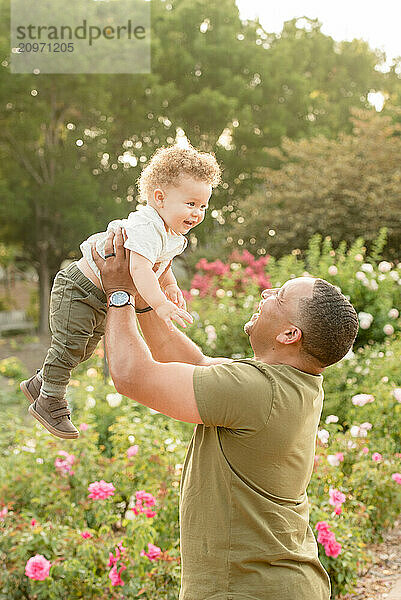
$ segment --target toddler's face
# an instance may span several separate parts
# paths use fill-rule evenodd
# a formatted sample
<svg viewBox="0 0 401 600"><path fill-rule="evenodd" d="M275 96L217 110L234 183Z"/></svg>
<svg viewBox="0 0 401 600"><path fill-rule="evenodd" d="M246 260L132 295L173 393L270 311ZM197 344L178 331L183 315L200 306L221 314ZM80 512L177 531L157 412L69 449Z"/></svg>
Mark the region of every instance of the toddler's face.
<svg viewBox="0 0 401 600"><path fill-rule="evenodd" d="M176 184L165 188L164 193L159 190L155 190L154 199L159 213L167 225L177 233L186 234L194 227L202 222L205 216L212 190L211 185L188 176L182 176Z"/></svg>

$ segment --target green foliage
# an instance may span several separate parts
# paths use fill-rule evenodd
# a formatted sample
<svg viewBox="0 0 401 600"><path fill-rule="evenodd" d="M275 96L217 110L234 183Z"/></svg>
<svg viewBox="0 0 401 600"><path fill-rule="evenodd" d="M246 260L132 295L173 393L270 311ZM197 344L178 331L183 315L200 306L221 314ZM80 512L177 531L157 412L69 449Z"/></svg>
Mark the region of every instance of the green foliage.
<svg viewBox="0 0 401 600"><path fill-rule="evenodd" d="M15 357L11 356L11 357L4 359L0 361L0 375L7 378L13 379L17 379L22 378L26 376L27 372L20 360Z"/></svg>

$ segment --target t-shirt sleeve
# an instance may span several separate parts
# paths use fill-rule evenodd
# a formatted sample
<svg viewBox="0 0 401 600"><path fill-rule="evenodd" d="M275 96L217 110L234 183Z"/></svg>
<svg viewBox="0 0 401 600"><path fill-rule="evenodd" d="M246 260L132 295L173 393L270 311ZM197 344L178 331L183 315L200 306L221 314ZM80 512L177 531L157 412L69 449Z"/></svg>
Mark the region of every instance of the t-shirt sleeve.
<svg viewBox="0 0 401 600"><path fill-rule="evenodd" d="M127 239L124 244L125 248L133 251L145 257L154 265L162 254L163 246L163 239L161 234L158 230L151 222L147 224L141 224L126 227Z"/></svg>
<svg viewBox="0 0 401 600"><path fill-rule="evenodd" d="M244 434L253 434L260 430L268 421L273 403L273 384L260 370L249 364L232 362L206 367L197 366L194 370L193 379L195 397L200 415L205 426L219 426L239 431Z"/></svg>

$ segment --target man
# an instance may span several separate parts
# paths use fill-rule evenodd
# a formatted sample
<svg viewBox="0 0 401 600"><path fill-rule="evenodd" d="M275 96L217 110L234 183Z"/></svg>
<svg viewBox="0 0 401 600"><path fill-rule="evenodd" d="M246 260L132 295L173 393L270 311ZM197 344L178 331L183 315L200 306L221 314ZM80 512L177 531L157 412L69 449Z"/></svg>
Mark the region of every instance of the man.
<svg viewBox="0 0 401 600"><path fill-rule="evenodd" d="M308 501L306 491L312 473L317 429L323 403L322 374L325 367L341 359L353 344L358 328L358 319L353 307L335 287L321 279L306 277L289 280L279 289L263 291L259 309L244 326L254 353L254 359L234 360L208 357L186 336L175 327L172 332L139 297L134 301L145 342L138 333L134 307L126 303L128 294L135 294L123 245L122 231L108 238L105 254L111 256L105 261L93 251L94 259L100 270L109 306L106 330L106 347L111 376L119 392L159 412L179 420L196 424L184 463L180 491L180 523L182 570L180 600L329 600L330 580L318 559L316 542L309 524Z"/></svg>

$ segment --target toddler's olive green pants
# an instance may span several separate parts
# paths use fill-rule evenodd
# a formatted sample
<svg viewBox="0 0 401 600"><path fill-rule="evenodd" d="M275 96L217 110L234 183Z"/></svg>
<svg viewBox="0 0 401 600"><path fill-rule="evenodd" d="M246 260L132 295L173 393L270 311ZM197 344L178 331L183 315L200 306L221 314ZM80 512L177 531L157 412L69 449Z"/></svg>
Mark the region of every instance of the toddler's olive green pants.
<svg viewBox="0 0 401 600"><path fill-rule="evenodd" d="M46 394L58 397L63 396L69 381L72 369L89 358L93 353L98 343L105 331L105 319L107 312L106 297L103 291L98 289L77 267L75 262L57 273L52 288L50 302L50 327L52 334L51 345L47 353L42 370L43 383L42 389Z"/></svg>

